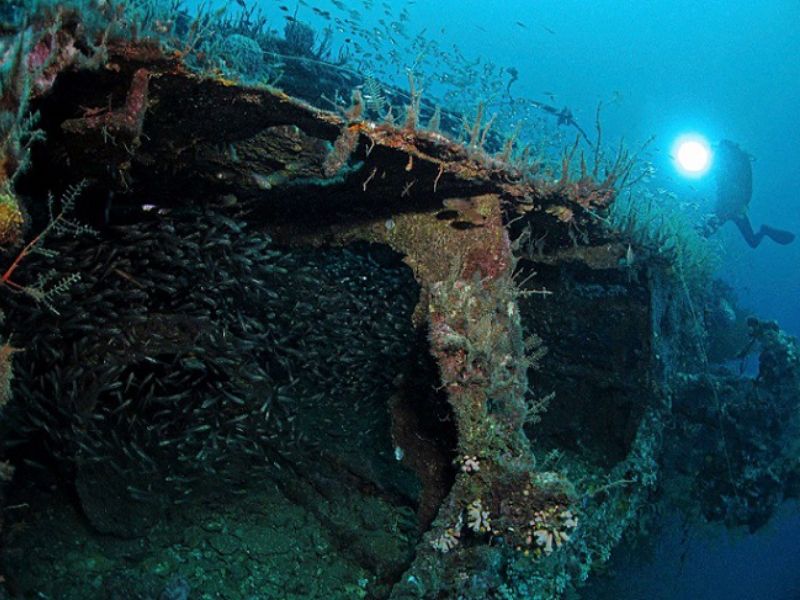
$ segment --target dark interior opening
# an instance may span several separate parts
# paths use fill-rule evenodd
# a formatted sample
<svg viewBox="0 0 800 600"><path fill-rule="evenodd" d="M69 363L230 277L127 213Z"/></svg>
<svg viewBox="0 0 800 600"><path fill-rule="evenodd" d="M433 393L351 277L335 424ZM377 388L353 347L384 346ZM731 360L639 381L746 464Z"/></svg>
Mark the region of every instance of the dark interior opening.
<svg viewBox="0 0 800 600"><path fill-rule="evenodd" d="M7 488L1 564L11 594L65 598L132 598L179 597L185 590L230 597L289 598L384 597L413 559L414 549L453 481L452 462L457 435L445 396L435 390L439 375L428 350L425 333L411 324L420 289L401 256L381 245L357 244L343 248L280 248L234 215L205 209L181 209L89 236L51 240L52 256L31 257L19 275L23 285L54 268L59 277L80 274L65 293L39 305L23 294L9 298L5 330L24 351L15 356L14 400L6 407L0 439L16 473Z"/></svg>
<svg viewBox="0 0 800 600"><path fill-rule="evenodd" d="M623 270L597 270L578 264L553 266L521 260L521 280L535 270L527 285L533 290L548 290L546 295L535 293L521 297L520 311L525 329L540 336L548 351L540 362L539 368L529 373L532 390L540 397L556 392L531 438L537 447L549 451L555 449L579 454L607 469L627 457L646 404L641 399L641 389L647 389L648 383L642 379L650 359L649 338L649 303L646 288Z"/></svg>

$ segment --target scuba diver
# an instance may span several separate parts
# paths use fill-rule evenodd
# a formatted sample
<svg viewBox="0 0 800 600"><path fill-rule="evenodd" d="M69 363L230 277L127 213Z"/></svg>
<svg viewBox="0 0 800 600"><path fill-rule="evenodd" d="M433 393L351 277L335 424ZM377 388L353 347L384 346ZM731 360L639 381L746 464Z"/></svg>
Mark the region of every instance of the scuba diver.
<svg viewBox="0 0 800 600"><path fill-rule="evenodd" d="M703 234L707 237L713 234L727 221L732 221L738 228L744 239L751 248L756 248L765 236L779 244L785 245L790 243L796 238L793 233L762 224L758 232L754 232L747 215L747 208L752 195L752 173L750 156L735 143L728 140L721 140L715 153L715 171L717 186L717 195L714 215L705 225Z"/></svg>
<svg viewBox="0 0 800 600"><path fill-rule="evenodd" d="M529 101L533 107L544 111L556 117L557 119L557 126L571 126L575 128L591 148L595 145L589 138L587 134L581 126L577 122L571 110L567 107L560 109L554 106L537 101Z"/></svg>
<svg viewBox="0 0 800 600"><path fill-rule="evenodd" d="M578 123L569 107L565 107L560 109L555 106L534 100L529 100L530 105L534 108L548 113L557 118L557 127L564 126L570 126L575 128L591 148L594 145L583 128ZM510 67L505 70L510 76L504 96L513 104L514 100L511 94L511 87L519 78L519 71L514 67Z"/></svg>

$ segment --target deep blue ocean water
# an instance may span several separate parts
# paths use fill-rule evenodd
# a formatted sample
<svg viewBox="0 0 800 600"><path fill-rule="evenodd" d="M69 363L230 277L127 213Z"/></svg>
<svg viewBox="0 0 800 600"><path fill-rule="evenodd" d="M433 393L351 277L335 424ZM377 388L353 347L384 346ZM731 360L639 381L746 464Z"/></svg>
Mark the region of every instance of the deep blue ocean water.
<svg viewBox="0 0 800 600"><path fill-rule="evenodd" d="M787 502L764 530L752 535L715 526L685 532L678 518L667 518L650 554L645 557L626 555L612 559L612 572L587 590L584 597L588 600L637 599L646 600L716 600L795 600L800 597L800 572L798 568L797 543L800 536L800 508L796 502Z"/></svg>
<svg viewBox="0 0 800 600"><path fill-rule="evenodd" d="M644 2L605 0L512 0L501 2L474 0L440 0L436 2L366 2L350 0L344 4L361 12L364 22L380 27L407 10L406 29L411 36L421 33L449 52L455 44L469 62L480 57L501 67L518 69L519 76L512 89L514 95L569 108L592 137L597 103L603 102L603 137L612 145L622 138L633 148L655 135L647 156L657 170L659 184L710 211L713 205L713 176L687 180L676 172L671 156L672 144L679 135L692 132L705 136L712 145L722 139L734 140L753 157L753 196L749 212L755 229L764 222L800 233L800 59L800 3L795 0L766 0L760 3L741 0L655 0ZM735 286L743 302L765 318L777 319L790 333L800 336L800 242L784 248L767 243L753 252L730 223L719 234L725 250L720 274ZM298 4L298 16L321 28L330 23L312 9L335 10L329 0ZM265 11L279 24L285 16L276 3L264 3ZM386 41L383 62L391 50L402 51L402 45ZM350 32L336 31L334 45L344 44ZM405 55L405 67L414 64L419 56ZM397 85L406 85L401 65Z"/></svg>

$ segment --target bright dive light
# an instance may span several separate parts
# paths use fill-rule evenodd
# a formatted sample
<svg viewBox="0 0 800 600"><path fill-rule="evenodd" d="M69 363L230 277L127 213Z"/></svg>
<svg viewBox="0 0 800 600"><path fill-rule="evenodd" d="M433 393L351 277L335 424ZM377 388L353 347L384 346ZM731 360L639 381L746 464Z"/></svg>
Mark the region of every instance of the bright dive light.
<svg viewBox="0 0 800 600"><path fill-rule="evenodd" d="M699 136L684 136L676 141L674 154L679 168L684 175L698 177L706 173L710 166L711 160L711 151L707 142Z"/></svg>
<svg viewBox="0 0 800 600"><path fill-rule="evenodd" d="M703 171L707 168L709 161L709 152L708 148L698 141L688 141L681 144L678 150L678 161L682 168L689 172L696 173Z"/></svg>

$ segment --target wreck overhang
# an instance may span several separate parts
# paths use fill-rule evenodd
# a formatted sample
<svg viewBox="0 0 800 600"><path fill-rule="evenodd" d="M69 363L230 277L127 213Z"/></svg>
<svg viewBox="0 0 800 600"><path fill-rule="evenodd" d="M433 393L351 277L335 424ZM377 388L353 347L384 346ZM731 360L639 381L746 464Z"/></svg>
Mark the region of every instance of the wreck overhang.
<svg viewBox="0 0 800 600"><path fill-rule="evenodd" d="M281 247L338 247L361 241L390 247L410 267L421 291L412 324L425 336L455 423L456 441L451 455L456 470L445 498L432 493L437 505L427 507L426 532L411 566L392 592L395 598L421 597L455 575L456 553L448 554L458 537L464 513L477 511L479 522L470 525L475 533L505 540L513 551L532 545L534 513L562 520L564 540L574 526L568 512L573 499L571 485L554 473L537 471L529 439L536 436L531 417L529 370L533 368L523 328L528 310L551 316L569 309L550 296L565 297L601 272L625 298L625 307L639 314L628 334L643 341L623 367L638 372L637 385L647 386L651 361L648 283L632 279L623 267L627 246L604 227L602 215L614 198L613 182L596 182L584 173L577 182L566 174L534 179L477 146L455 142L436 132L369 122L344 107L338 112L323 111L275 90L242 86L221 78L201 77L187 70L178 57L165 57L149 44L111 46L106 66L93 70L64 67L48 92L35 101L49 142L35 149L32 170L19 187L32 197L86 179L89 187L80 206L81 217L102 227L146 221L190 207L209 206L265 232ZM628 399L598 411L612 428L625 410L626 430L615 437L606 468L626 472L625 460L649 426L646 409ZM599 386L613 392L632 384L607 375L614 363L603 363L579 388L587 395ZM553 439L566 435L558 426L547 426ZM481 552L473 547L464 551L477 562ZM546 283L535 278L537 268L548 273ZM557 347L559 331L543 343ZM591 312L592 299L574 305ZM492 523L479 521L483 511L492 516ZM577 327L571 342L582 343ZM441 480L421 484L441 488ZM586 325L591 315L576 315Z"/></svg>

